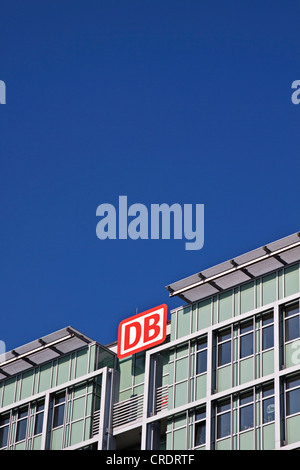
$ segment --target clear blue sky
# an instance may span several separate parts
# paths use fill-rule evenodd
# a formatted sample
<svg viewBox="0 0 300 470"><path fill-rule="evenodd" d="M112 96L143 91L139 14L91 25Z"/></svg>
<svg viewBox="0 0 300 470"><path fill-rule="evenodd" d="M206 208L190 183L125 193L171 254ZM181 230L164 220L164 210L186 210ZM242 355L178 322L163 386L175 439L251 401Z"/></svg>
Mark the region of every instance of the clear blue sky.
<svg viewBox="0 0 300 470"><path fill-rule="evenodd" d="M0 77L7 85L7 105L0 105L0 209L1 225L0 304L1 324L0 337L10 350L69 324L103 344L116 340L119 321L164 302L171 308L181 305L180 299L169 299L165 285L299 230L300 107L291 103L291 83L300 78L300 0L277 1L263 0L26 0L2 0L1 5L1 46ZM186 251L181 240L99 240L96 236L96 207L103 202L117 204L119 195L127 195L129 203L205 204L205 244L201 251Z"/></svg>

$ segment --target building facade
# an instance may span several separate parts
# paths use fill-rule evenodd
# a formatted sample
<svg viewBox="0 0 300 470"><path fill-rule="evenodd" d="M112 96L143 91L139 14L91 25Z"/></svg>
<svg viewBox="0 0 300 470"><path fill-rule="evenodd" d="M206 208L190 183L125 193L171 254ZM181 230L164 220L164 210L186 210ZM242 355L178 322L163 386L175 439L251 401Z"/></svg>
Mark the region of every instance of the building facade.
<svg viewBox="0 0 300 470"><path fill-rule="evenodd" d="M173 310L167 326L167 337L164 343L120 360L116 356L117 344L103 346L70 326L7 353L0 360L0 448L12 450L23 449L184 450L243 450L300 449L300 281L299 271L300 253L300 234L297 233L213 267L167 286L170 296L181 298L185 305Z"/></svg>

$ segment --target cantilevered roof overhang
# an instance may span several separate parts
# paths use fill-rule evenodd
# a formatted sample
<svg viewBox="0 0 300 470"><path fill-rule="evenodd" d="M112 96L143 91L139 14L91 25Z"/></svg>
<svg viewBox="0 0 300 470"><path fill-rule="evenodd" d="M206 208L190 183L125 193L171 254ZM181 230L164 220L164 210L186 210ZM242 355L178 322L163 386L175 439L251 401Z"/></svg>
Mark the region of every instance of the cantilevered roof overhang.
<svg viewBox="0 0 300 470"><path fill-rule="evenodd" d="M0 356L0 380L25 371L32 368L80 348L90 343L94 343L95 342L72 327L67 327L62 329L13 350L5 353Z"/></svg>
<svg viewBox="0 0 300 470"><path fill-rule="evenodd" d="M187 303L191 303L196 301L246 282L258 276L264 275L268 273L300 260L300 232L296 233L244 254L181 280L173 283L166 287L169 292L170 297L178 296Z"/></svg>

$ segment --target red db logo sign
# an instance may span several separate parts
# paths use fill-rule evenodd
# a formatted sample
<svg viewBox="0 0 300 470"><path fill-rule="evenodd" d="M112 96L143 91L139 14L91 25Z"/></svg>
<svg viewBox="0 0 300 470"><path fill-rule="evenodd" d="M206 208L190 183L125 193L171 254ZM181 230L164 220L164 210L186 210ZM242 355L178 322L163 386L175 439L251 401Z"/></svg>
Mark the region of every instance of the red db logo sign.
<svg viewBox="0 0 300 470"><path fill-rule="evenodd" d="M122 321L119 326L118 335L118 348L117 355L119 359L123 358L159 344L165 340L166 336L167 314L167 306L163 304Z"/></svg>

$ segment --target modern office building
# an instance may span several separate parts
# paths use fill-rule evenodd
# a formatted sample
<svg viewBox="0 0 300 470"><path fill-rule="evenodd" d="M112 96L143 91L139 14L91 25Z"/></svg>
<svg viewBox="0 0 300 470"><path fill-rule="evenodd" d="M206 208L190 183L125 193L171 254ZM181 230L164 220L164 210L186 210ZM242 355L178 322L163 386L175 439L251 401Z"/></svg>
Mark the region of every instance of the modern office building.
<svg viewBox="0 0 300 470"><path fill-rule="evenodd" d="M71 327L63 329L6 353L0 365L0 448L5 449L142 449L159 450L234 449L300 449L300 312L299 308L300 288L299 268L300 254L300 234L297 233L167 286L170 296L178 296L185 304L171 312L171 319L167 326L167 339L161 344L120 360L116 356L117 343L103 346Z"/></svg>

